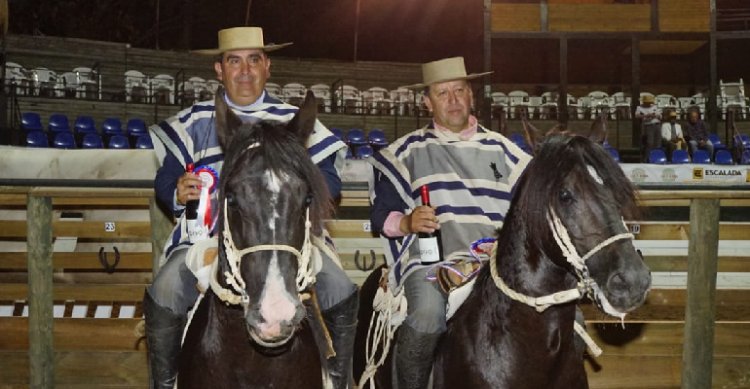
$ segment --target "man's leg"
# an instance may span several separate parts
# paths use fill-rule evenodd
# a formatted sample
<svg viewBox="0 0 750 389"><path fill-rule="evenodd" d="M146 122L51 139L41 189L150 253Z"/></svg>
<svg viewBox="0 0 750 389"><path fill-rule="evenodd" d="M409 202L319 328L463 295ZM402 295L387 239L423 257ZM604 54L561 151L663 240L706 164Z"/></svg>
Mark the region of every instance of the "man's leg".
<svg viewBox="0 0 750 389"><path fill-rule="evenodd" d="M404 282L405 293L408 305L407 316L403 324L399 329L395 352L397 389L421 389L427 387L434 360L436 347L441 335L446 331L446 298L439 289L436 284L424 279L428 269L420 269L411 274Z"/></svg>
<svg viewBox="0 0 750 389"><path fill-rule="evenodd" d="M698 149L698 142L695 140L690 140L689 143L691 155L694 155L696 150Z"/></svg>
<svg viewBox="0 0 750 389"><path fill-rule="evenodd" d="M349 388L352 381L352 361L354 342L356 333L358 306L358 298L357 287L348 277L344 271L340 268L327 256L323 255L323 265L317 276L317 291L323 317L331 337L336 355L327 361L328 369L335 389L342 389Z"/></svg>
<svg viewBox="0 0 750 389"><path fill-rule="evenodd" d="M714 146L710 140L706 140L704 146L707 151L708 151L709 155L709 156L713 161L714 147Z"/></svg>
<svg viewBox="0 0 750 389"><path fill-rule="evenodd" d="M199 293L196 286L196 279L185 264L185 255L188 250L181 250L173 253L167 263L161 268L153 282L147 289L144 298L143 306L146 324L146 331L151 378L150 385L152 389L169 389L173 388L177 372L177 358L181 345L181 340L186 320L186 314L197 298Z"/></svg>

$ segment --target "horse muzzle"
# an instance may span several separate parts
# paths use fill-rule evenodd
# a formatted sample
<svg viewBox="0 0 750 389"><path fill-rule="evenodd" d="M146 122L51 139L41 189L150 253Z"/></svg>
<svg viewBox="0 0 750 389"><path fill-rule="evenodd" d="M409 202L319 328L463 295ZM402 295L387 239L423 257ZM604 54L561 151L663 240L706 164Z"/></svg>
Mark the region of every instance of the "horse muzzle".
<svg viewBox="0 0 750 389"><path fill-rule="evenodd" d="M304 307L301 303L294 307L293 315L287 315L283 318L275 317L268 317L263 315L263 310L250 310L245 317L248 333L253 340L260 345L266 347L278 347L283 345L291 339L296 331L305 315L305 311Z"/></svg>

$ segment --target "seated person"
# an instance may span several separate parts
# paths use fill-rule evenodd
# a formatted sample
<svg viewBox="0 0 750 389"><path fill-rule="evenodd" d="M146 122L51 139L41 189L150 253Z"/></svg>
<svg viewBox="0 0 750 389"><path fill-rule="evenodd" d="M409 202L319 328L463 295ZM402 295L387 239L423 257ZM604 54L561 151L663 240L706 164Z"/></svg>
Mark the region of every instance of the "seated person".
<svg viewBox="0 0 750 389"><path fill-rule="evenodd" d="M686 132L689 139L690 150L692 155L698 149L702 149L708 152L710 157L713 157L714 146L709 139L709 131L704 121L700 117L699 111L695 110L691 110L688 115L688 120L686 124Z"/></svg>
<svg viewBox="0 0 750 389"><path fill-rule="evenodd" d="M666 148L668 157L671 161L671 156L674 150L686 148L686 144L680 124L676 122L677 114L675 111L670 111L668 117L669 121L662 124L661 130L662 138L662 145Z"/></svg>

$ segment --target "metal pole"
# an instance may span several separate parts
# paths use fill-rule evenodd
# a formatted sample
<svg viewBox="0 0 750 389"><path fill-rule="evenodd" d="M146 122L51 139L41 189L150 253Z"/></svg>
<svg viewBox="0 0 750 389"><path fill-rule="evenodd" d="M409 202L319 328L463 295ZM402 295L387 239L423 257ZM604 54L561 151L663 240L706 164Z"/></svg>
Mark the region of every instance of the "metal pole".
<svg viewBox="0 0 750 389"><path fill-rule="evenodd" d="M29 323L29 352L30 388L54 388L53 314L53 275L52 252L52 203L50 197L39 197L29 195L27 205L27 248Z"/></svg>
<svg viewBox="0 0 750 389"><path fill-rule="evenodd" d="M483 71L488 72L492 70L491 43L491 0L483 0L483 22L484 26L483 41ZM481 106L482 106L483 120L484 124L491 128L491 118L492 112L491 103L492 83L491 76L484 78L484 94Z"/></svg>
<svg viewBox="0 0 750 389"><path fill-rule="evenodd" d="M711 389L714 342L715 299L718 253L720 199L692 199L690 209L690 236L688 252L688 267L687 296L685 316L684 343L682 366L682 389Z"/></svg>
<svg viewBox="0 0 750 389"><path fill-rule="evenodd" d="M357 0L356 4L355 13L355 19L354 36L353 59L354 62L357 62L358 50L358 32L359 28L360 10L361 0Z"/></svg>

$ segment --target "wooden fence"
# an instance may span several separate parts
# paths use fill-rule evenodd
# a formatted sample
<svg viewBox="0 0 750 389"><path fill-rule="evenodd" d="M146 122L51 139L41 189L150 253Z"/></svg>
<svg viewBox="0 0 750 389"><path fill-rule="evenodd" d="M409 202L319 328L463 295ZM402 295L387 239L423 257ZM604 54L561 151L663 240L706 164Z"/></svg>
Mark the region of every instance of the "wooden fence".
<svg viewBox="0 0 750 389"><path fill-rule="evenodd" d="M14 314L0 317L0 388L51 387L89 388L107 386L147 388L147 370L142 335L140 302L145 286L150 282L153 266L172 223L156 206L151 189L0 187L0 210L25 211L25 218L0 221L0 240L26 244L25 252L0 252L0 311L7 304ZM645 251L645 259L654 272L688 272L688 288L658 288L651 292L644 306L629 315L624 327L589 304L582 304L592 335L604 350L604 355L587 363L591 388L670 388L748 387L750 380L750 291L742 289L716 289L716 275L750 273L750 252L719 251L719 244L750 241L750 223L719 222L719 209L750 209L750 191L739 191L641 191L641 205L648 207L690 207L689 221L641 221L629 223L638 232L636 242L688 242L687 255ZM363 190L345 190L341 209L357 210L357 218L332 220L327 222L349 276L361 283L372 265L383 262L382 249L363 216L369 204ZM58 212L84 209L134 211L150 215L143 220L86 220L68 221ZM54 242L65 236L104 245L108 266L103 265L99 252L54 252ZM109 242L141 243L151 250L119 251L120 260L113 273L107 272L114 262Z"/></svg>

